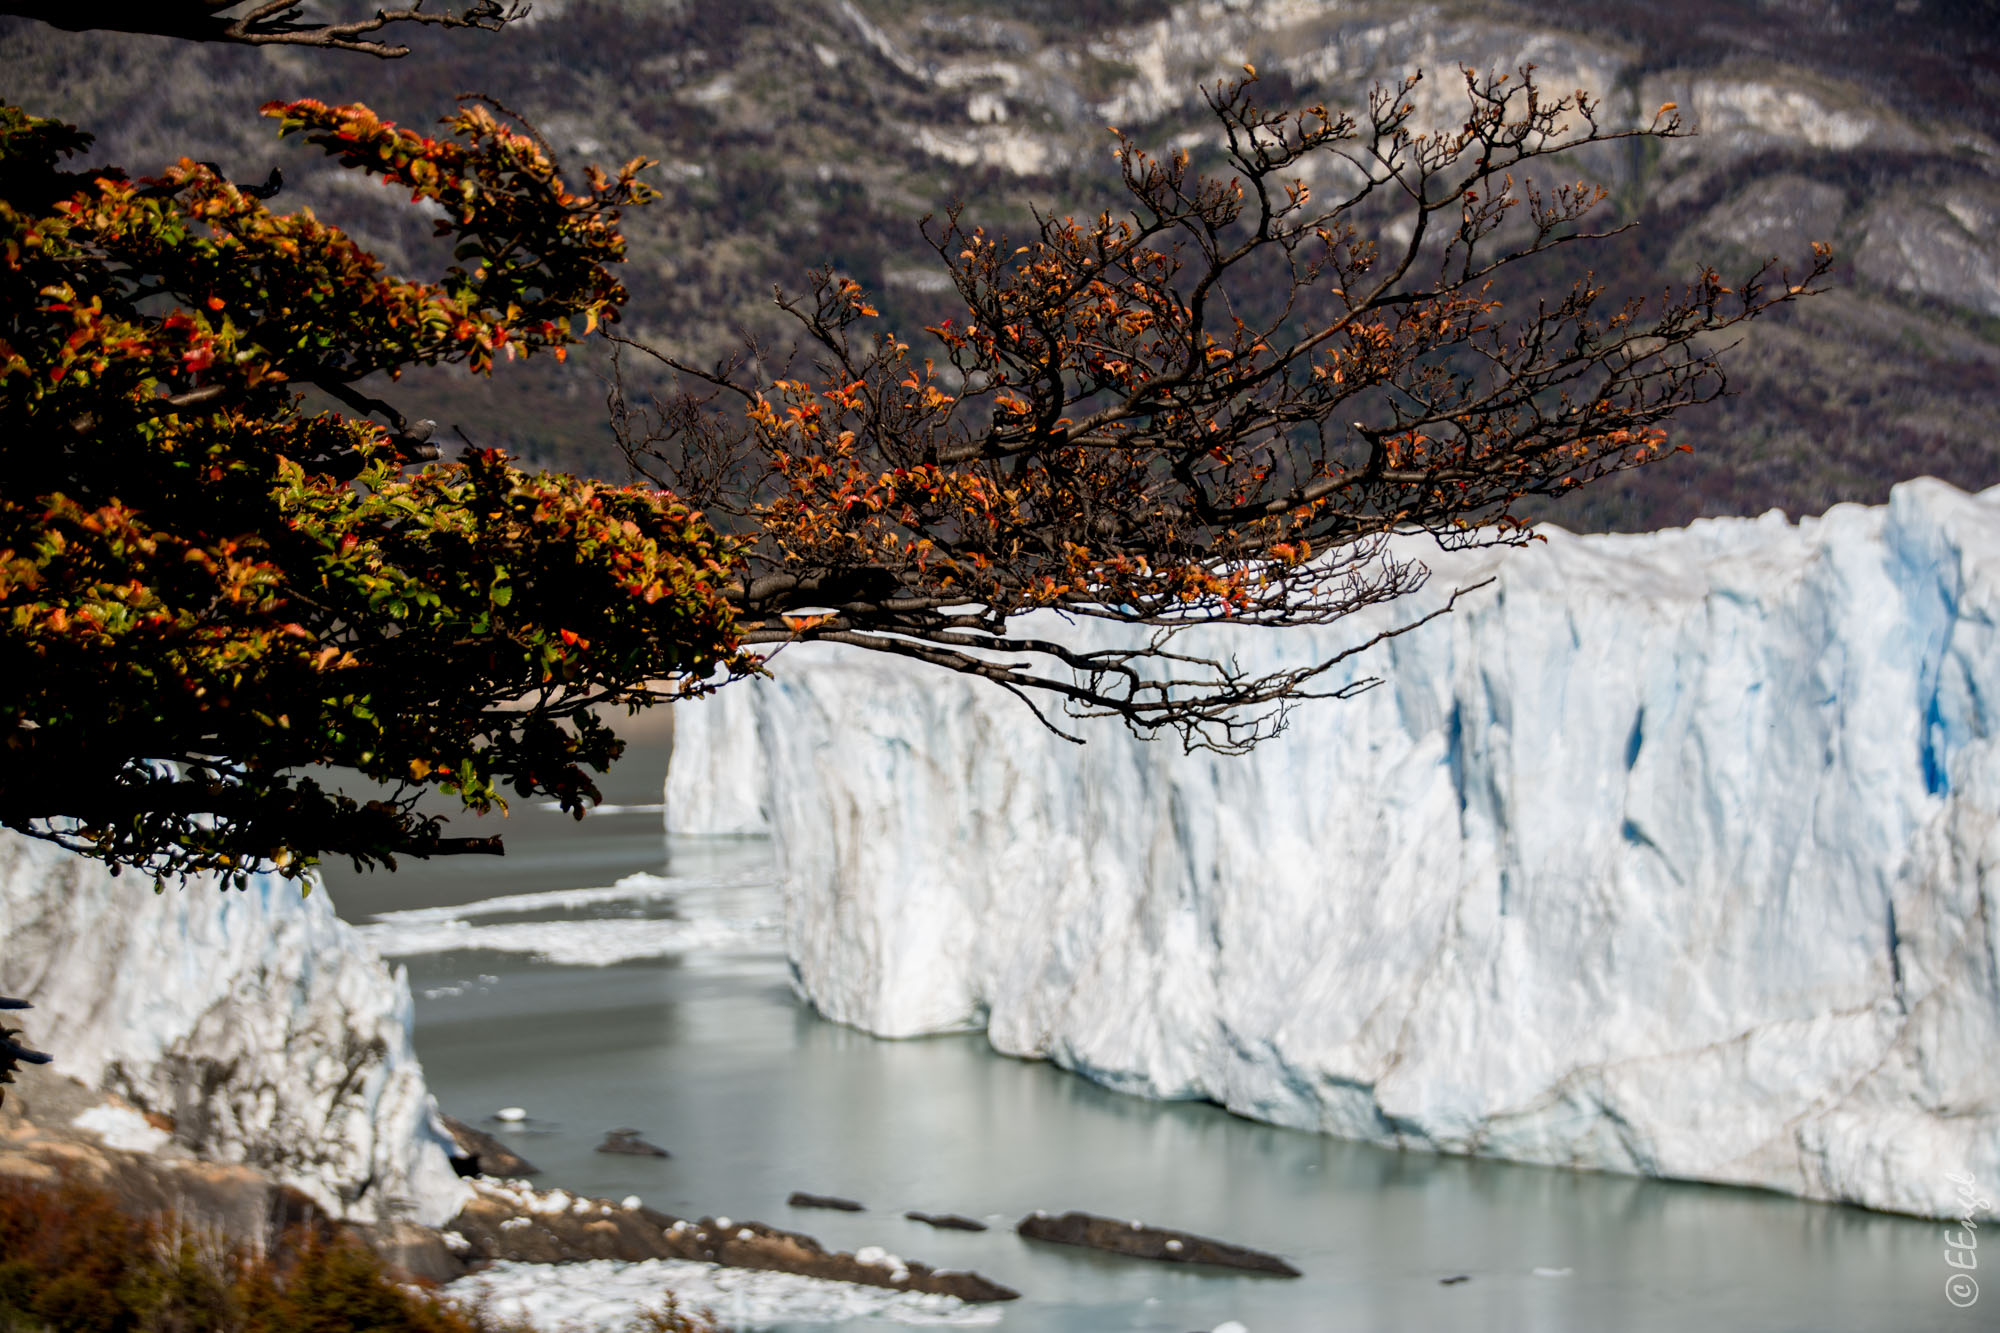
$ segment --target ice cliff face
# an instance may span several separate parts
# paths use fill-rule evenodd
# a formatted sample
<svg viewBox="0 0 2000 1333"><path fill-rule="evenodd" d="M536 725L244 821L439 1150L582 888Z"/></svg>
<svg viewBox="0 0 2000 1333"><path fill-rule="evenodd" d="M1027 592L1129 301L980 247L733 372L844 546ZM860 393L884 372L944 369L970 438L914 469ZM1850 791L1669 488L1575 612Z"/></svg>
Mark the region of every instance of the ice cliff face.
<svg viewBox="0 0 2000 1333"><path fill-rule="evenodd" d="M113 879L100 866L12 834L0 834L0 992L31 1000L37 1007L23 1019L38 1046L54 1054L56 1070L175 1119L175 1139L204 1158L255 1165L338 1214L366 1222L404 1216L436 1225L456 1213L466 1193L451 1168L411 1039L409 990L335 913L323 890L302 900L296 883L256 876L246 891L224 891L205 880L155 895L140 876Z"/></svg>
<svg viewBox="0 0 2000 1333"><path fill-rule="evenodd" d="M981 1027L1000 1051L1049 1058L1110 1086L1157 1097L1211 1098L1246 1116L1385 1144L1748 1185L1928 1216L1955 1211L1950 1171L2000 1177L2000 533L2000 488L1975 497L1926 480L1899 486L1886 508L1839 507L1816 521L1722 520L1635 538L1561 534L1527 550L1433 559L1436 593L1493 576L1456 614L1380 647L1355 665L1385 684L1353 701L1300 708L1286 734L1242 759L1187 754L1101 727L1084 748L1050 736L1010 697L953 677L832 652L787 651L764 681L688 708L668 786L668 823L678 832L737 826L761 802L789 874L787 936L799 987L828 1016L887 1036ZM1387 622L1372 616L1328 632L1214 632L1253 666L1324 651ZM758 800L713 773L762 775Z"/></svg>

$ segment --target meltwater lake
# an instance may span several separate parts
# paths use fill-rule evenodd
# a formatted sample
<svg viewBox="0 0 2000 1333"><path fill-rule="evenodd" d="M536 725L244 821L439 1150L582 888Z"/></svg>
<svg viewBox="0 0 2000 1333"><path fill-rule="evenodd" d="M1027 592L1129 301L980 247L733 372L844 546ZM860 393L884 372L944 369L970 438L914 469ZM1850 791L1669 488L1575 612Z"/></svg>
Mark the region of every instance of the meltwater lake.
<svg viewBox="0 0 2000 1333"><path fill-rule="evenodd" d="M520 802L503 824L508 856L406 864L396 875L327 874L336 907L408 966L416 1003L416 1045L443 1109L477 1125L502 1106L523 1106L532 1120L507 1141L543 1169L536 1186L619 1198L633 1193L670 1214L752 1219L807 1232L837 1250L873 1245L941 1267L974 1269L1023 1293L1021 1301L981 1308L992 1326L1030 1333L1189 1333L1236 1321L1251 1333L1390 1330L1917 1332L2000 1328L2000 1290L1965 1311L1945 1301L1942 1225L1755 1192L1389 1151L1248 1122L1211 1105L1152 1102L1109 1092L1051 1066L997 1056L978 1035L887 1042L823 1021L792 993L782 946L779 871L767 840L663 838L659 796L667 747L643 735L604 784L608 809L581 822ZM1305 1274L1297 1281L1170 1267L1022 1241L1012 1223L1037 1208L1137 1218L1281 1253ZM674 1154L664 1161L595 1153L605 1130L630 1126ZM987 1233L942 1232L901 1217L909 1209L983 1217ZM862 1200L862 1214L788 1208L795 1189ZM715 1311L727 1326L802 1333L834 1324L744 1320L725 1303ZM859 1331L909 1326L863 1317L836 1326Z"/></svg>

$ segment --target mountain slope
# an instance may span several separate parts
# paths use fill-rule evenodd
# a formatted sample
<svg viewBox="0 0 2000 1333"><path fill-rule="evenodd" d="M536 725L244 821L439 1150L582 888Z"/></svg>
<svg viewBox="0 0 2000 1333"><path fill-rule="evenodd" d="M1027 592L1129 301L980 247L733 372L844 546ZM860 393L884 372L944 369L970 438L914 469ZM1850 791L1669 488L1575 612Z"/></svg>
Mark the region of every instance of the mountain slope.
<svg viewBox="0 0 2000 1333"><path fill-rule="evenodd" d="M1838 290L1756 331L1732 361L1737 397L1685 419L1683 437L1697 452L1590 492L1559 512L1571 527L1653 527L1708 513L1817 512L1840 499L1880 500L1893 480L1926 473L1977 488L2000 478L2000 21L1985 0L1866 5L1706 3L1665 12L1636 0L1594 0L1574 6L1369 0L982 2L967 0L543 1L533 21L496 37L430 36L408 60L385 64L0 24L10 96L98 131L103 158L144 169L190 151L250 180L284 164L288 201L311 205L397 257L421 253L422 234L383 197L275 142L253 107L280 94L360 99L412 123L431 120L457 91L475 87L532 117L566 154L604 159L652 155L669 199L633 218L633 329L684 352L719 357L747 331L784 346L769 290L827 262L869 284L905 330L947 313L940 264L918 235L919 220L962 198L974 216L1020 232L1035 206L1076 213L1114 204L1107 123L1158 146L1207 142L1196 87L1254 61L1272 101L1354 102L1372 81L1424 68L1432 97L1448 90L1455 65L1535 66L1553 87L1590 86L1615 114L1640 120L1666 100L1691 111L1702 138L1582 164L1615 191L1619 218L1641 224L1588 257L1597 272L1637 291L1685 281L1704 257L1738 266L1829 238L1843 255ZM616 470L603 424L601 366L512 368L498 383L429 382L418 406L482 439L590 470ZM1549 287L1582 275L1579 269L1544 274Z"/></svg>

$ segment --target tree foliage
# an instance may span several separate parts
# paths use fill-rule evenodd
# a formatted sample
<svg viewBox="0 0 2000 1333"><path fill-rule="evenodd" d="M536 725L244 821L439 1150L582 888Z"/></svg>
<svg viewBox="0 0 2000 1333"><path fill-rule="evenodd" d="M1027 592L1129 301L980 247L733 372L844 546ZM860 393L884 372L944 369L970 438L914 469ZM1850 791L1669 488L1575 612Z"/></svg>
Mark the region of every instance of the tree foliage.
<svg viewBox="0 0 2000 1333"><path fill-rule="evenodd" d="M349 237L306 212L282 214L208 167L184 160L153 180L64 167L88 140L72 128L7 108L0 116L0 614L6 760L0 767L0 821L113 863L179 873L272 861L295 873L325 854L391 864L396 855L496 849L492 839L450 840L416 802L431 787L484 811L508 788L581 810L620 743L591 709L610 702L639 706L724 667L746 668L720 587L735 550L678 499L652 491L516 471L495 451L471 450L460 465L417 471L438 449L363 386L421 364L489 369L497 359L564 351L620 306L618 209L650 199L635 162L571 190L537 141L475 102L460 107L439 139L392 127L364 109L303 101L266 107L283 131L403 190L431 212L456 261L431 281L394 276ZM359 802L312 775L328 764L351 767L391 788L386 798ZM348 409L314 410L303 389Z"/></svg>
<svg viewBox="0 0 2000 1333"><path fill-rule="evenodd" d="M1061 700L1072 715L1113 714L1141 731L1176 730L1191 744L1235 751L1258 741L1346 653L1264 676L1177 647L1189 625L1219 621L1270 627L1326 624L1415 590L1426 571L1386 543L1393 534L1427 533L1446 547L1524 540L1514 505L1659 458L1672 414L1724 392L1719 353L1730 329L1809 292L1831 263L1825 246L1799 276L1766 268L1731 287L1713 269L1652 302L1611 300L1600 280L1509 301L1521 271L1558 248L1600 239L1605 191L1574 179L1546 185L1559 155L1687 132L1670 104L1648 126L1612 127L1586 92L1551 96L1526 69L1513 77L1463 73L1462 111L1440 130L1418 122L1418 78L1376 91L1365 111L1271 110L1256 101L1256 73L1208 91L1223 147L1213 171L1198 170L1185 150L1161 161L1121 135L1117 154L1132 211L1082 220L1050 216L1020 245L949 213L927 232L965 307L964 319L929 327L929 357L883 326L857 284L828 272L788 308L802 326L810 369L769 374L765 357L700 367L652 345L628 344L685 376L691 388L643 407L614 401L628 454L647 474L734 523L744 540L744 575L728 589L749 646L824 639L908 656ZM1033 611L1126 626L1121 645L1076 648L1048 616L1022 622Z"/></svg>
<svg viewBox="0 0 2000 1333"><path fill-rule="evenodd" d="M68 1175L53 1186L11 1175L0 1179L0 1328L68 1333L131 1333L197 1329L205 1333L341 1333L362 1328L380 1333L523 1333L528 1326L464 1307L414 1284L352 1236L324 1222L276 1228L266 1244L245 1244L171 1213L125 1212L117 1195ZM713 1333L713 1324L690 1320L676 1329Z"/></svg>
<svg viewBox="0 0 2000 1333"><path fill-rule="evenodd" d="M1648 127L1607 127L1587 95L1549 96L1525 70L1517 80L1465 74L1463 123L1420 129L1416 80L1378 92L1364 113L1263 109L1254 75L1210 90L1222 145L1205 169L1119 141L1130 214L1048 219L1017 245L950 211L928 233L965 307L916 354L847 277L823 272L790 309L806 336L808 370L766 372L762 355L699 368L652 344L620 339L683 377L684 391L640 406L613 391L614 425L651 487L520 472L490 449L438 467L433 423L410 423L382 395L403 369L558 356L619 313L620 210L652 200L639 160L571 187L536 134L481 98L465 98L438 138L388 125L362 105L270 104L281 131L409 195L452 257L433 278L399 277L338 229L188 159L149 179L71 167L87 136L10 107L0 117L0 668L16 686L1 705L0 824L157 875L274 864L295 875L327 854L365 863L499 847L496 838L450 838L418 798L437 789L482 812L512 793L550 795L579 816L620 745L598 710L690 696L759 667L758 649L818 639L908 656L1219 750L1253 745L1317 684L1347 652L1261 677L1180 646L1191 625L1322 625L1415 590L1425 570L1388 539L1421 532L1448 546L1524 539L1512 506L1659 457L1672 413L1722 392L1721 337L1812 288L1829 262L1728 285L1713 271L1654 303L1612 301L1594 279L1552 296L1510 279L1544 254L1592 239L1603 194L1581 183L1541 186L1555 154L1683 131L1669 106ZM363 802L328 784L327 766L356 768L388 793ZM1085 647L1061 620L1111 626Z"/></svg>

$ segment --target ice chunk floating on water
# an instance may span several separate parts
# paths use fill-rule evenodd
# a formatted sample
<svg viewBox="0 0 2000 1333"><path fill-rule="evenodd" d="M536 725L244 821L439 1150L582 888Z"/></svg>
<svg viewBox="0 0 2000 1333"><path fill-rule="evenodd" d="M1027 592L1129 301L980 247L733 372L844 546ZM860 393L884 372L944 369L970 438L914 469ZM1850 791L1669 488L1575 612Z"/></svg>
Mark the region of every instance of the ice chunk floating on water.
<svg viewBox="0 0 2000 1333"><path fill-rule="evenodd" d="M694 953L776 951L780 938L775 888L766 881L748 879L704 880L635 873L610 886L507 895L463 905L385 912L360 929L361 936L383 956L396 957L465 950L481 950L532 955L553 963L578 966L607 966L638 959L673 957ZM661 902L692 909L692 917L606 917L474 924L473 918L563 910L573 912L615 904Z"/></svg>
<svg viewBox="0 0 2000 1333"><path fill-rule="evenodd" d="M1107 723L1079 748L1048 734L1005 692L901 662L813 646L788 650L772 676L684 706L665 795L673 832L733 831L767 818L786 870L786 941L800 987L826 1015L888 1036L978 1028L1003 1052L1049 1058L1113 1087L1158 1097L1211 1098L1246 1116L1375 1142L1754 1186L1926 1215L1952 1213L1951 1171L2000 1178L2000 490L1974 496L1922 480L1898 487L1886 507L1839 506L1818 520L1714 520L1646 536L1576 537L1554 530L1528 550L1435 556L1432 592L1323 630L1208 629L1182 643L1263 670L1327 655L1490 575L1457 612L1349 664L1385 684L1351 701L1302 706L1284 735L1242 759L1139 743Z"/></svg>
<svg viewBox="0 0 2000 1333"><path fill-rule="evenodd" d="M553 890L505 895L452 906L396 910L376 915L375 921L402 924L428 924L456 922L470 917L527 913L551 909L575 910L615 903L635 903L674 898L688 889L690 882L643 872L627 875L610 886Z"/></svg>
<svg viewBox="0 0 2000 1333"><path fill-rule="evenodd" d="M664 809L663 802L630 804L603 803L585 808L586 816L634 814L639 813L661 813ZM541 809L559 813L563 807L559 801L544 801L537 803Z"/></svg>
<svg viewBox="0 0 2000 1333"><path fill-rule="evenodd" d="M474 925L460 921L411 926L388 921L361 927L365 939L384 956L395 957L464 950L481 950L532 955L557 964L576 966L606 966L637 959L670 957L693 952L754 949L777 944L777 921L682 921L627 918L569 922L539 922Z"/></svg>

